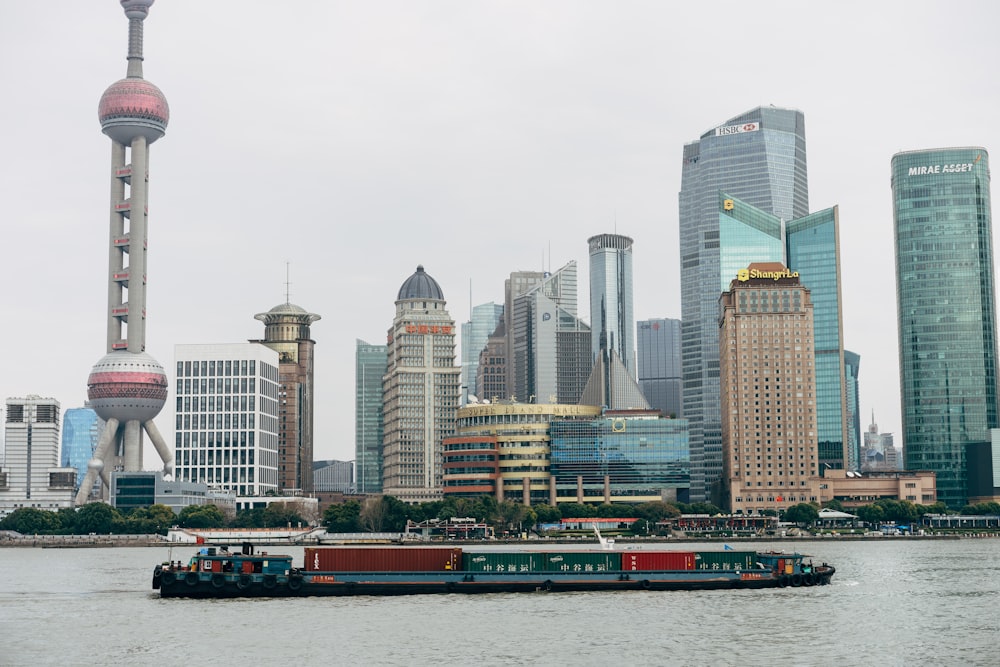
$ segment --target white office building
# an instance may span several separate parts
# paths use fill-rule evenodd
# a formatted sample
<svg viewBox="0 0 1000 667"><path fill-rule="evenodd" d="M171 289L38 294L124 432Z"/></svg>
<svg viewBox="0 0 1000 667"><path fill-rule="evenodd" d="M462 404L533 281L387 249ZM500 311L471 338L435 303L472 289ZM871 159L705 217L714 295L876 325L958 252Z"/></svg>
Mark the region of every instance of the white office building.
<svg viewBox="0 0 1000 667"><path fill-rule="evenodd" d="M176 373L175 387L176 417L175 460L178 480L205 483L211 488L232 490L239 496L259 496L278 489L278 426L279 402L278 352L258 343L179 345L175 347Z"/></svg>
<svg viewBox="0 0 1000 667"><path fill-rule="evenodd" d="M76 468L59 466L60 428L60 403L54 399L31 395L24 398L8 398L6 402L4 462L0 469L0 519L20 508L27 507L52 511L74 506Z"/></svg>

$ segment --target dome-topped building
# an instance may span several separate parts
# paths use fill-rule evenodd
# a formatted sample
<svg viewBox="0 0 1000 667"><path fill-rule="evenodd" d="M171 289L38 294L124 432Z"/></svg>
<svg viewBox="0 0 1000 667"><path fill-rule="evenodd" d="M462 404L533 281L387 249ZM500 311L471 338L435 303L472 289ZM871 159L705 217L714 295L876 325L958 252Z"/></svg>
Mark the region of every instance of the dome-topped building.
<svg viewBox="0 0 1000 667"><path fill-rule="evenodd" d="M286 301L254 317L265 324L265 339L250 341L263 344L279 354L279 382L281 394L281 409L279 421L278 466L278 486L280 491L310 494L313 489L312 475L314 428L314 354L315 342L311 337L311 325L322 317L290 302L286 296Z"/></svg>
<svg viewBox="0 0 1000 667"><path fill-rule="evenodd" d="M397 301L410 300L428 300L445 301L443 293L439 285L435 279L426 273L422 265L418 265L415 272L403 282L397 297Z"/></svg>
<svg viewBox="0 0 1000 667"><path fill-rule="evenodd" d="M416 271L403 282L396 300L396 313L387 335L387 361L383 384L383 492L408 504L442 499L442 441L454 433L455 412L460 400L461 368L455 365L455 323L447 311L443 293L438 283L418 265Z"/></svg>

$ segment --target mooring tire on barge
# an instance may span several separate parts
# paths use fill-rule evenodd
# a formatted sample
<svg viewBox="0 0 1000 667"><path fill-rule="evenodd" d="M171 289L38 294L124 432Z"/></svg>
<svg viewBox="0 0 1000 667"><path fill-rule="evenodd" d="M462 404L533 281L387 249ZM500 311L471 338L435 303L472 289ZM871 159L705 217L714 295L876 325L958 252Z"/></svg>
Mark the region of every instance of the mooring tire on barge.
<svg viewBox="0 0 1000 667"><path fill-rule="evenodd" d="M266 589L275 589L277 581L276 579L276 575L272 574L266 574L263 578L263 587Z"/></svg>
<svg viewBox="0 0 1000 667"><path fill-rule="evenodd" d="M804 581L805 585L811 587L817 584L817 578L815 573L810 573L805 575L804 576Z"/></svg>
<svg viewBox="0 0 1000 667"><path fill-rule="evenodd" d="M219 589L223 588L226 583L224 575L220 573L214 573L211 578L211 583L214 588Z"/></svg>
<svg viewBox="0 0 1000 667"><path fill-rule="evenodd" d="M793 587L797 587L801 586L802 582L802 574L793 574L791 577L791 584Z"/></svg>
<svg viewBox="0 0 1000 667"><path fill-rule="evenodd" d="M287 585L290 591L297 591L301 589L302 583L302 579L301 575L293 575L289 577Z"/></svg>
<svg viewBox="0 0 1000 667"><path fill-rule="evenodd" d="M543 584L543 589L547 592L551 592L552 590L552 581L550 580L546 580Z"/></svg>
<svg viewBox="0 0 1000 667"><path fill-rule="evenodd" d="M650 590L651 586L651 582L647 579L645 579L640 582L641 589L646 590Z"/></svg>
<svg viewBox="0 0 1000 667"><path fill-rule="evenodd" d="M185 575L185 581L188 585L193 587L199 584L199 576L197 572L191 571Z"/></svg>
<svg viewBox="0 0 1000 667"><path fill-rule="evenodd" d="M171 571L163 571L161 574L161 584L167 586L174 584L176 581L176 574Z"/></svg>
<svg viewBox="0 0 1000 667"><path fill-rule="evenodd" d="M245 590L251 586L252 582L251 576L247 573L241 573L237 581L237 588L241 590Z"/></svg>
<svg viewBox="0 0 1000 667"><path fill-rule="evenodd" d="M778 585L783 588L789 586L789 576L784 574L778 577Z"/></svg>

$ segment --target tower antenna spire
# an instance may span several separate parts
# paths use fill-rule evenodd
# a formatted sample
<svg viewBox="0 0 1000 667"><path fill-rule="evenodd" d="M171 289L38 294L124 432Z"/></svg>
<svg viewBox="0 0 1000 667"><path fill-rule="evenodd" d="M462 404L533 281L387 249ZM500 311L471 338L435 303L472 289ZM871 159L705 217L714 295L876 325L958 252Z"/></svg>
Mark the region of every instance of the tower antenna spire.
<svg viewBox="0 0 1000 667"><path fill-rule="evenodd" d="M92 407L105 424L75 501L77 505L86 503L98 478L110 490L111 470L134 472L143 470L143 432L149 438L163 462L164 476L173 473L174 456L153 421L167 400L167 377L162 366L146 350L146 305L149 157L150 145L164 135L169 119L169 107L163 93L153 84L143 78L143 22L155 0L119 0L129 23L129 33L126 78L116 82L106 89L97 107L102 131L112 140L111 177L108 306L106 312L106 355L95 364L88 379L88 398Z"/></svg>
<svg viewBox="0 0 1000 667"><path fill-rule="evenodd" d="M285 283L286 299L286 304L290 304L290 261L286 261L286 279Z"/></svg>

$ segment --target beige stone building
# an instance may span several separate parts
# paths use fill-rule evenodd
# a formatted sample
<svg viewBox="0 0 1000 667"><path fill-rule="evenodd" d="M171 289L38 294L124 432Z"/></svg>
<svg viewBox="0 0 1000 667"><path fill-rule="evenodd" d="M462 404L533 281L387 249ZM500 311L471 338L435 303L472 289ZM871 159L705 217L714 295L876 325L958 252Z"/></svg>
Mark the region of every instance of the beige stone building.
<svg viewBox="0 0 1000 667"><path fill-rule="evenodd" d="M723 494L733 512L756 513L766 510L782 510L801 502L820 502L816 410L813 311L809 290L800 283L798 275L779 263L756 263L741 271L720 299L720 384L724 480L728 481L728 493Z"/></svg>

